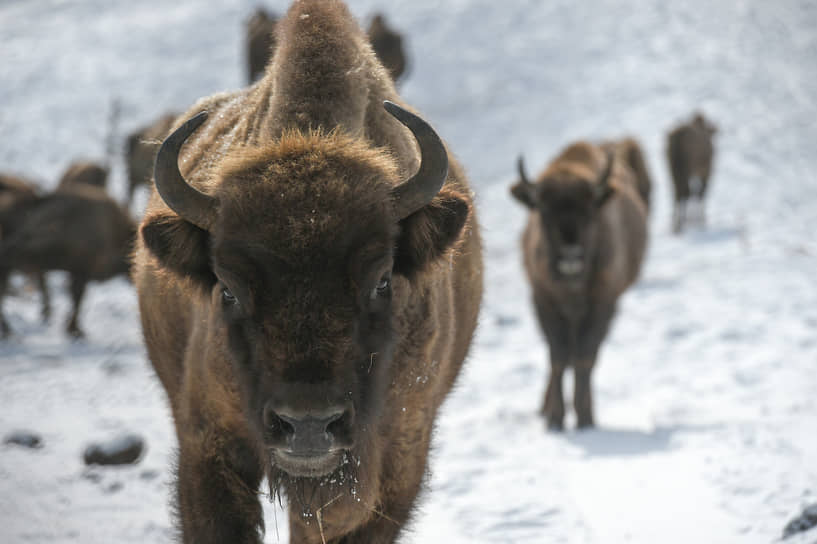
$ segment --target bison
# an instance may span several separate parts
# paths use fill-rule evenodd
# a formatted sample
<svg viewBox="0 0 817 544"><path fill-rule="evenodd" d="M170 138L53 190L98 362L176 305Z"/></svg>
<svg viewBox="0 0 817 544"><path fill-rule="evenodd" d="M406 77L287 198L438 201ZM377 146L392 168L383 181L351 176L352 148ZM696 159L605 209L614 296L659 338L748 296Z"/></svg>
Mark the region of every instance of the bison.
<svg viewBox="0 0 817 544"><path fill-rule="evenodd" d="M153 190L142 225L133 268L148 355L169 399L179 443L176 503L184 543L260 543L264 525L258 487L266 475L271 494L288 498L291 542L393 542L407 521L424 480L434 418L466 358L477 319L482 289L481 245L470 190L463 172L429 124L400 104L395 88L344 3L336 0L303 0L295 2L278 26L279 44L263 79L247 89L203 98L182 116L157 155Z"/></svg>
<svg viewBox="0 0 817 544"><path fill-rule="evenodd" d="M279 17L259 7L247 21L246 26L246 53L248 73L248 81L252 83L261 77L274 52L276 45L276 34L275 30ZM406 71L407 61L403 45L403 39L400 34L388 26L382 14L376 12L371 21L367 33L371 45L380 62L385 66L393 81L397 82Z"/></svg>
<svg viewBox="0 0 817 544"><path fill-rule="evenodd" d="M96 187L103 190L106 189L109 172L109 167L87 160L79 160L70 164L61 178L57 186L57 190L64 190L80 184Z"/></svg>
<svg viewBox="0 0 817 544"><path fill-rule="evenodd" d="M260 6L246 22L246 37L245 46L249 83L253 83L261 77L273 53L276 44L275 29L278 19L277 15L268 12Z"/></svg>
<svg viewBox="0 0 817 544"><path fill-rule="evenodd" d="M670 131L667 137L667 156L674 189L674 202L672 230L676 234L682 231L687 221L687 207L691 196L697 201L700 224L705 223L704 201L711 172L714 152L713 137L718 129L700 113L695 113L691 121L681 124Z"/></svg>
<svg viewBox="0 0 817 544"><path fill-rule="evenodd" d="M75 184L66 189L37 197L20 209L13 230L0 240L0 334L5 338L12 332L1 310L9 274L15 270L36 275L39 279L46 306L47 294L42 278L44 273L51 270L61 270L69 273L73 309L66 326L67 332L74 336L83 336L78 321L78 314L87 283L93 280L104 280L118 274L126 274L136 226L124 210L100 188Z"/></svg>
<svg viewBox="0 0 817 544"><path fill-rule="evenodd" d="M126 203L130 208L134 193L138 187L149 184L151 180L155 157L162 140L167 136L178 114L170 112L161 116L149 124L140 128L129 134L126 140L125 158L128 180Z"/></svg>
<svg viewBox="0 0 817 544"><path fill-rule="evenodd" d="M371 21L367 33L371 44L374 50L381 62L388 70L393 80L397 82L406 71L407 63L406 56L403 46L403 39L400 34L387 25L385 18L382 14L376 13Z"/></svg>
<svg viewBox="0 0 817 544"><path fill-rule="evenodd" d="M5 174L0 174L0 240L11 235L25 218L29 210L38 200L39 191L35 182L15 175ZM40 292L41 304L41 314L43 321L49 321L51 314L50 296L44 272L30 274L29 280L35 284Z"/></svg>
<svg viewBox="0 0 817 544"><path fill-rule="evenodd" d="M573 368L575 380L574 402L579 428L594 425L592 403L591 376L599 349L614 315L618 298L637 278L645 249L647 232L647 206L639 191L638 175L627 158L629 145L600 147L586 142L569 144L533 182L528 181L521 156L518 165L520 179L511 189L512 195L531 211L522 238L524 267L531 286L535 311L549 347L551 370L542 408L549 429L562 429L565 412L562 389L562 377L568 366Z"/></svg>

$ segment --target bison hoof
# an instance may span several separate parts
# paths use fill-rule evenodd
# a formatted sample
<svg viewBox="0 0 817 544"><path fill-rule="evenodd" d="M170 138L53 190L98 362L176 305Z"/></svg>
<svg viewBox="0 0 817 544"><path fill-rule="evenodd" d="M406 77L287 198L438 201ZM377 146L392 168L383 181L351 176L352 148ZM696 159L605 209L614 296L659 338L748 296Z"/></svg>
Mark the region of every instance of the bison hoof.
<svg viewBox="0 0 817 544"><path fill-rule="evenodd" d="M563 420L555 419L547 418L547 430L555 432L560 432L564 430Z"/></svg>

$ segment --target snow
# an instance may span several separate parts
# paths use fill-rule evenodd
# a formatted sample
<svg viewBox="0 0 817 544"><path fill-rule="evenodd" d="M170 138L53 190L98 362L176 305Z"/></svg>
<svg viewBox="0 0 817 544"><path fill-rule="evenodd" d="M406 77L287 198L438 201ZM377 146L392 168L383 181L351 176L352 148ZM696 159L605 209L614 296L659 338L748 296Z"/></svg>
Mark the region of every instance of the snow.
<svg viewBox="0 0 817 544"><path fill-rule="evenodd" d="M817 221L817 157L817 4L808 1L772 2L551 1L419 0L391 5L388 19L406 34L412 64L401 94L426 115L460 158L474 183L485 241L486 289L479 330L466 368L437 422L429 482L402 542L634 542L775 542L788 521L817 499L817 285L817 246L811 233ZM175 439L165 395L145 358L133 289L123 278L90 287L81 318L88 340L72 343L61 331L68 308L61 275L51 274L55 308L53 324L41 326L36 294L7 298L7 316L18 336L0 345L0 435L26 428L44 437L41 450L0 445L0 540L4 542L170 542L173 528L168 508ZM251 0L207 2L9 1L0 4L0 104L0 170L30 175L51 189L71 159L103 157L110 103L122 100L122 135L169 110L182 110L199 97L243 85L242 22L256 6ZM598 430L576 432L570 410L566 433L547 433L537 413L547 376L547 352L530 307L517 244L525 214L507 195L520 151L533 173L570 140L605 138L632 133L644 144L654 184L650 247L640 282L624 297L593 376ZM671 237L669 180L663 152L665 130L698 107L720 126L707 229ZM83 446L128 432L144 435L148 451L137 466L84 468ZM287 542L286 514L267 503L267 542ZM125 192L124 171L119 157L114 164L112 193L121 199ZM372 0L352 1L352 12L364 19L381 6ZM816 529L785 542L815 544ZM281 14L287 5L281 1L268 4Z"/></svg>

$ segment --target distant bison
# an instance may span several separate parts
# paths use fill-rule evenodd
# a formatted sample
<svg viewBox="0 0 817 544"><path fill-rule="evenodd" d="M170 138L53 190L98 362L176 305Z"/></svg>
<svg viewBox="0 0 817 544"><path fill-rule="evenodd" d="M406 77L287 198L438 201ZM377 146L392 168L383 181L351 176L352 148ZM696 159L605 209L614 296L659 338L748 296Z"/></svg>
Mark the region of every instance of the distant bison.
<svg viewBox="0 0 817 544"><path fill-rule="evenodd" d="M531 211L522 239L524 266L533 291L533 304L549 346L551 371L542 409L550 429L562 429L565 412L562 389L562 377L565 370L572 366L575 377L574 401L579 428L594 425L592 403L591 376L599 349L614 315L618 298L636 280L645 250L647 231L647 208L639 189L638 175L621 152L633 143L618 146L607 144L605 149L582 141L569 146L545 169L534 183L528 180L521 157L518 164L520 179L511 189L512 195Z"/></svg>
<svg viewBox="0 0 817 544"><path fill-rule="evenodd" d="M245 47L248 71L248 81L252 83L261 77L274 51L276 42L275 29L278 20L278 16L259 7L247 21L246 26L246 38Z"/></svg>
<svg viewBox="0 0 817 544"><path fill-rule="evenodd" d="M155 157L162 140L167 136L178 114L173 112L164 114L149 124L138 129L128 135L126 142L125 158L128 180L128 185L126 202L129 208L132 202L134 193L138 187L149 184L152 178L153 169Z"/></svg>
<svg viewBox="0 0 817 544"><path fill-rule="evenodd" d="M367 33L371 44L376 54L383 65L389 72L393 80L397 82L406 71L407 63L406 56L403 45L403 39L401 34L390 28L386 22L384 15L377 13L372 19Z"/></svg>
<svg viewBox="0 0 817 544"><path fill-rule="evenodd" d="M127 274L128 256L135 231L135 226L125 211L102 190L92 186L75 185L67 189L40 196L30 204L10 235L0 239L0 333L4 338L12 332L1 310L9 273L15 271L38 274L53 270L67 271L70 275L70 289L74 306L66 328L69 334L79 337L83 334L78 322L79 309L88 281L105 280L117 274Z"/></svg>
<svg viewBox="0 0 817 544"><path fill-rule="evenodd" d="M64 173L57 186L57 190L62 190L77 184L81 184L96 187L100 189L106 189L109 172L109 168L92 161L84 160L81 160L71 163Z"/></svg>
<svg viewBox="0 0 817 544"><path fill-rule="evenodd" d="M38 201L39 192L36 183L15 175L0 174L0 243L6 238L10 237L25 219L30 210ZM44 321L49 320L51 313L51 308L49 292L44 273L38 272L30 274L31 278L37 284L41 298L41 314Z"/></svg>
<svg viewBox="0 0 817 544"><path fill-rule="evenodd" d="M679 234L687 221L688 203L690 196L697 201L699 218L700 223L705 223L704 202L711 173L714 152L713 137L717 131L716 127L701 114L696 112L691 121L680 125L669 132L667 140L667 155L674 188L674 205L672 231Z"/></svg>
<svg viewBox="0 0 817 544"><path fill-rule="evenodd" d="M148 355L170 399L179 445L177 503L184 543L259 543L264 522L257 488L266 475L273 494L282 493L289 501L290 539L299 543L393 543L408 520L424 480L434 420L466 357L477 320L482 284L481 250L470 190L462 171L428 123L401 105L393 84L346 7L334 0L298 0L278 26L278 48L262 80L246 89L203 99L183 115L157 155L152 197L141 225L134 274Z"/></svg>
<svg viewBox="0 0 817 544"><path fill-rule="evenodd" d="M252 83L261 77L276 47L276 25L278 21L278 16L261 8L258 8L246 22L246 42L245 46L248 72L248 81ZM407 61L401 34L389 27L383 14L377 13L372 18L367 34L371 45L375 53L392 78L396 82L406 73Z"/></svg>

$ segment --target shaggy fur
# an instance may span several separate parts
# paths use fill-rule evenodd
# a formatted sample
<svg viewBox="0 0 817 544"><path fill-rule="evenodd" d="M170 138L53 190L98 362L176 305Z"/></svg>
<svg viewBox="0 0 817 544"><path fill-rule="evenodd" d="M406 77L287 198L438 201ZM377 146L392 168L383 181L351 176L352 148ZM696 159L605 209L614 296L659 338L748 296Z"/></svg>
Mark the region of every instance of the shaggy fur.
<svg viewBox="0 0 817 544"><path fill-rule="evenodd" d="M134 193L137 188L151 183L155 158L162 141L168 134L179 114L171 112L163 115L151 123L132 132L126 139L125 160L128 178L128 188L126 201L128 207L131 205Z"/></svg>
<svg viewBox="0 0 817 544"><path fill-rule="evenodd" d="M84 335L77 320L87 282L105 280L118 274L128 274L128 256L132 250L136 227L126 212L101 189L90 185L75 183L59 191L36 198L28 202L9 235L0 239L0 334L7 336L11 329L2 314L2 303L9 273L19 271L37 275L47 305L47 292L42 281L43 273L52 270L61 270L70 273L70 289L74 307L66 326L67 332L75 337Z"/></svg>
<svg viewBox="0 0 817 544"><path fill-rule="evenodd" d="M616 161L621 161L628 166L630 171L635 177L636 186L639 194L644 202L649 212L652 186L652 182L640 144L634 138L623 138L618 140L607 142L601 145L602 150L614 153Z"/></svg>
<svg viewBox="0 0 817 544"><path fill-rule="evenodd" d="M697 201L700 215L699 219L702 224L705 220L704 211L704 200L708 187L714 153L713 136L717 131L716 127L701 114L696 112L691 121L682 124L670 131L667 137L667 157L674 188L674 204L672 229L675 234L681 232L687 222L687 211L689 199L693 198Z"/></svg>
<svg viewBox="0 0 817 544"><path fill-rule="evenodd" d="M412 134L382 108L383 99L399 102L393 83L345 6L337 0L298 0L278 25L279 44L262 80L245 90L201 99L176 125L205 109L209 119L186 141L177 163L187 182L218 201L212 225L203 231L177 215L153 192L142 226L134 272L148 354L170 400L179 440L177 503L183 542L259 542L263 524L257 489L264 474L270 480L272 496L280 494L289 500L291 542L393 543L408 519L423 480L434 418L466 356L476 321L482 290L481 249L470 192L462 170L452 157L446 183L432 202L402 220L395 217L391 190L416 172L420 156ZM346 409L331 431L350 442L331 469L312 476L295 472L273 447L282 431L269 403L310 411L338 404Z"/></svg>
<svg viewBox="0 0 817 544"><path fill-rule="evenodd" d="M562 429L565 412L562 389L562 375L571 366L575 374L574 402L579 427L593 426L594 422L592 406L591 375L599 349L614 315L618 298L637 278L646 245L646 205L640 193L639 174L614 149L628 149L629 144L605 145L608 151L589 143L579 142L569 146L544 170L533 184L518 183L510 189L514 197L530 209L530 216L522 238L524 266L533 291L533 302L540 324L549 346L551 372L542 408L549 429ZM599 181L612 159L608 189Z"/></svg>

